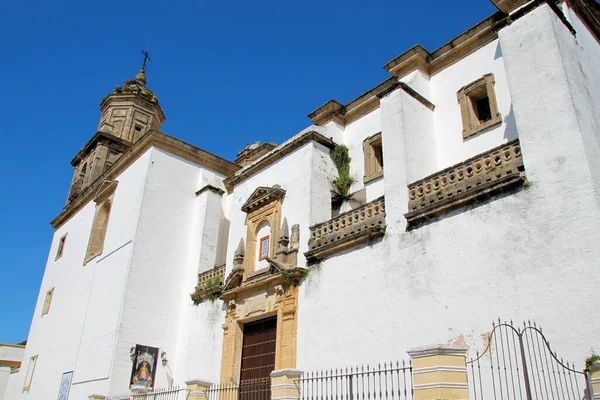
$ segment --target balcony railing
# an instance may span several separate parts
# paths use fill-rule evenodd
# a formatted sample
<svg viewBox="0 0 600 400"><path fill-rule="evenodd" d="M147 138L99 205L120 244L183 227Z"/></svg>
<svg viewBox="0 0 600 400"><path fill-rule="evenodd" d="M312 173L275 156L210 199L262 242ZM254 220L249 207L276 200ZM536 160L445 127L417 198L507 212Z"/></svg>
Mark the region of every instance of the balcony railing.
<svg viewBox="0 0 600 400"><path fill-rule="evenodd" d="M310 227L311 233L311 237L309 241L309 251L305 253L306 259L311 262L326 258L331 255L374 239L383 236L385 232L385 201L383 196L358 208L339 215L331 220Z"/></svg>
<svg viewBox="0 0 600 400"><path fill-rule="evenodd" d="M413 183L408 186L409 192L408 212L405 216L409 224L414 225L452 210L512 188L522 185L525 180L524 168L519 141L516 139L512 141L422 179Z"/></svg>

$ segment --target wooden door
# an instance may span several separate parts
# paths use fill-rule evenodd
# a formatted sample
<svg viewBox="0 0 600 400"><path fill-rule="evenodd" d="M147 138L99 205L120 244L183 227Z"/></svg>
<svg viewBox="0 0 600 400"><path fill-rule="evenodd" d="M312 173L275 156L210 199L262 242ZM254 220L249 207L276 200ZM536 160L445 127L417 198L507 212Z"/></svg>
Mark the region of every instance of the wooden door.
<svg viewBox="0 0 600 400"><path fill-rule="evenodd" d="M271 396L270 381L270 375L275 366L276 334L277 318L275 316L245 324L243 330L243 338L240 383L240 400L270 400Z"/></svg>

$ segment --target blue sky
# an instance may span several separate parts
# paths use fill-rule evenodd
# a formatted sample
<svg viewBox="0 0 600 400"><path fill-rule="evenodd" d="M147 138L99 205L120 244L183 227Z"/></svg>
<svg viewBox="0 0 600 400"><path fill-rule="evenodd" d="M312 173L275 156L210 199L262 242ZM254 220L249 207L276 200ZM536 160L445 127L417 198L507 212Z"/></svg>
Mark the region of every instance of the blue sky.
<svg viewBox="0 0 600 400"><path fill-rule="evenodd" d="M410 2L396 1L216 1L75 1L5 0L0 2L0 166L3 176L0 216L0 342L16 342L26 339L45 266L52 233L49 223L64 207L72 173L69 161L94 133L98 123L100 99L137 72L142 58L140 52L148 43L152 61L147 68L148 86L156 92L167 117L162 131L232 161L245 145L255 141L280 143L310 124L306 115L332 97L345 104L390 76L380 66L419 42L430 52L494 12L494 6L487 0Z"/></svg>

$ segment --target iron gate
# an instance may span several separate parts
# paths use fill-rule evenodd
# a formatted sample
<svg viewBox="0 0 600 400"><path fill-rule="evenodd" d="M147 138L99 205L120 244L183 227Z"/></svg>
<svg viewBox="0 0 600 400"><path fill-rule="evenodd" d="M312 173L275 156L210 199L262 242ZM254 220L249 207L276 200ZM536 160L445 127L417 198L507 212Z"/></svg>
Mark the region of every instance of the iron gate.
<svg viewBox="0 0 600 400"><path fill-rule="evenodd" d="M556 399L591 400L588 375L586 371L577 371L573 365L561 359L552 350L541 328L530 322L524 322L522 327L498 320L488 337L488 343L483 353L477 352L476 357L466 361L469 383L470 398L475 399Z"/></svg>

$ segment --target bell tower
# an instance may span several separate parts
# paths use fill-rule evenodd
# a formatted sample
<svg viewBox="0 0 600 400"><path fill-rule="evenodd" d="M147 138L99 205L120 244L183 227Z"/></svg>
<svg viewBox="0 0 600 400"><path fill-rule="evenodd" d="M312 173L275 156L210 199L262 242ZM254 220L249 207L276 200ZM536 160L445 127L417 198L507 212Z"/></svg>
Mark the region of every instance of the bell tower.
<svg viewBox="0 0 600 400"><path fill-rule="evenodd" d="M146 63L149 59L148 52L144 52L144 63L134 79L126 80L123 86L118 86L101 101L100 106L101 114L97 132L77 154L71 162L75 169L68 197L68 202L72 201L109 168L129 147L135 143L149 130L155 130L159 131L166 118L156 96L146 85L147 81L145 71Z"/></svg>

